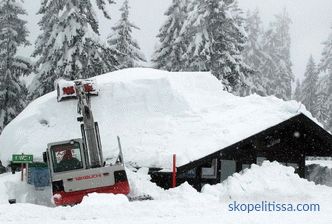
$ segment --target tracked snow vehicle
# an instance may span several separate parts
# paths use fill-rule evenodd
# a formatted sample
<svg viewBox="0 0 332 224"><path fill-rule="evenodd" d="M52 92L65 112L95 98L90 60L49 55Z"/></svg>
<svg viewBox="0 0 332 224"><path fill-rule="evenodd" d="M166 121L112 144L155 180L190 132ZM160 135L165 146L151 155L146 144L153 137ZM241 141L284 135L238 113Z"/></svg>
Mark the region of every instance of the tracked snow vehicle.
<svg viewBox="0 0 332 224"><path fill-rule="evenodd" d="M43 156L45 161L47 161L50 172L54 203L57 205L72 205L80 203L85 195L94 192L103 193L128 194L130 190L123 161L120 139L118 138L119 148L120 152L116 161L114 164L106 165L103 157L100 137L98 123L94 121L93 115L91 109L90 98L86 88L85 82L81 81L75 81L74 86L75 90L75 94L78 100L78 112L80 115L77 119L81 124L81 128L82 138L68 140L59 142L49 143L47 149Z"/></svg>

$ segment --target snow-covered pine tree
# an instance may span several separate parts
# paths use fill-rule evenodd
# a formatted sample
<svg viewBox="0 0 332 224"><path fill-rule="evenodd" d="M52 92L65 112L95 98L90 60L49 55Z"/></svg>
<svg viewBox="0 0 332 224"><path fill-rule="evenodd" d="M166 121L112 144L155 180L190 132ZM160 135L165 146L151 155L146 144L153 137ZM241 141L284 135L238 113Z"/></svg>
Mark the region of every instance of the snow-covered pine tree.
<svg viewBox="0 0 332 224"><path fill-rule="evenodd" d="M326 41L323 43L324 47L322 54L322 56L321 61L319 65L319 69L323 71L327 71L328 73L332 72L332 31L331 33Z"/></svg>
<svg viewBox="0 0 332 224"><path fill-rule="evenodd" d="M132 34L132 29L139 29L138 27L129 21L129 9L130 9L128 0L124 0L122 7L120 9L121 13L121 17L118 23L112 28L113 32L108 38L108 42L112 49L114 49L120 53L119 57L118 55L119 68L127 68L140 66L142 62L146 62L145 56L141 51L137 41L133 39Z"/></svg>
<svg viewBox="0 0 332 224"><path fill-rule="evenodd" d="M86 78L117 69L118 64L116 58L117 52L111 49L99 40L98 22L90 0L43 0L38 14L44 15L39 23L42 33L37 39L36 46L33 56L38 57L37 66L39 71L33 84L35 90L32 94L32 99L54 90L54 81L60 77L68 79ZM113 3L113 0L96 0L98 8L102 10L107 18L110 18L105 9L106 2Z"/></svg>
<svg viewBox="0 0 332 224"><path fill-rule="evenodd" d="M315 104L313 113L318 120L319 121L327 128L327 126L329 115L328 95L328 77L327 75L320 77L317 86L317 99L316 104Z"/></svg>
<svg viewBox="0 0 332 224"><path fill-rule="evenodd" d="M25 46L29 44L27 39L28 33L26 26L26 22L19 17L26 14L26 12L21 5L21 1L11 0L2 0L0 3L0 133L2 132L3 128L23 110L26 104L26 96L27 90L24 84L20 82L19 78L23 75L28 75L31 71L31 64L23 58L17 56L17 48L20 46Z"/></svg>
<svg viewBox="0 0 332 224"><path fill-rule="evenodd" d="M199 1L193 6L195 7L188 16L189 20L186 24L185 32L189 35L193 35L192 44L187 50L188 70L211 71L217 78L221 80L227 90L234 93L238 94L245 85L245 78L251 73L251 69L243 61L242 53L247 39L244 27L242 13L235 0L208 0L204 1Z"/></svg>
<svg viewBox="0 0 332 224"><path fill-rule="evenodd" d="M329 119L329 114L328 101L328 97L326 92L322 91L318 93L317 97L317 101L315 107L315 117L325 126L323 127L327 127L327 126Z"/></svg>
<svg viewBox="0 0 332 224"><path fill-rule="evenodd" d="M155 68L171 71L179 71L184 70L185 66L185 62L183 60L184 55L186 51L188 43L183 39L184 35L181 36L181 32L184 23L187 17L187 9L189 1L187 0L173 0L171 5L165 13L164 15L167 16L167 20L161 27L157 36L159 40L159 44L154 53L152 60Z"/></svg>
<svg viewBox="0 0 332 224"><path fill-rule="evenodd" d="M295 93L294 91L293 99L294 99L299 102L303 101L302 100L302 87L301 83L299 79L297 79L296 82Z"/></svg>
<svg viewBox="0 0 332 224"><path fill-rule="evenodd" d="M244 49L243 54L244 59L245 63L253 69L253 73L249 76L246 82L248 86L249 93L256 93L262 96L267 95L266 90L265 83L267 82L267 78L263 72L262 74L262 64L267 60L265 52L263 50L262 43L262 38L263 30L261 27L261 22L258 9L257 9L252 13L248 10L245 25L245 29L247 33L248 40Z"/></svg>
<svg viewBox="0 0 332 224"><path fill-rule="evenodd" d="M327 120L327 124L326 126L328 131L332 132L332 98L330 93L329 98L328 105L329 107L327 117L328 117ZM332 85L332 82L330 82L330 85Z"/></svg>
<svg viewBox="0 0 332 224"><path fill-rule="evenodd" d="M331 131L332 131L332 32L324 43L324 49L323 49L321 61L319 66L320 70L326 72L327 74L327 87L325 91L326 93L326 100L325 105L328 109L327 119L325 123L324 121L322 122L326 124L326 128Z"/></svg>
<svg viewBox="0 0 332 224"><path fill-rule="evenodd" d="M280 98L287 100L291 98L292 89L291 84L294 78L291 67L292 65L290 57L290 51L291 41L289 29L290 27L291 21L285 8L282 13L275 16L275 22L270 24L270 28L265 32L264 39L264 50L268 56L267 59L263 65L262 71L267 75L269 81L267 84L267 91L268 95L274 95Z"/></svg>
<svg viewBox="0 0 332 224"><path fill-rule="evenodd" d="M189 0L186 9L187 15L185 19L179 34L179 40L185 44L185 52L181 58L182 70L189 71L210 71L207 67L207 62L200 58L200 56L198 53L199 47L198 43L195 42L195 38L198 38L197 34L202 30L198 25L199 20L197 12L199 4L199 1L195 0Z"/></svg>
<svg viewBox="0 0 332 224"><path fill-rule="evenodd" d="M316 65L312 56L310 56L306 69L305 74L304 73L305 78L302 84L302 87L301 102L305 105L307 110L314 114L315 109L314 108L316 104L317 99L317 95L318 75L318 71L316 67Z"/></svg>

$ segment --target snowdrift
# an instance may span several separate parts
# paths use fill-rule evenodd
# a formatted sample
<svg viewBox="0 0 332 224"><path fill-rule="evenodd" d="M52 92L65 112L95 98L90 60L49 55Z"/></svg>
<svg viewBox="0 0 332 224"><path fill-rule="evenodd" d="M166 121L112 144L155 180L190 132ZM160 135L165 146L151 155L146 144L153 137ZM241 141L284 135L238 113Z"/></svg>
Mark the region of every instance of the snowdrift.
<svg viewBox="0 0 332 224"><path fill-rule="evenodd" d="M295 200L307 200L317 198L317 191L321 197L332 197L332 188L322 185L316 185L315 183L299 177L294 171L294 167L287 167L275 162L264 161L261 166L254 164L251 165L250 169L246 169L229 177L222 183L215 185L204 185L201 193L197 192L194 188L187 183L185 183L178 187L170 190L165 190L152 183L146 169L142 168L137 171L127 170L131 188L131 193L128 195L133 198L144 195L149 195L155 200L159 201L170 200L198 200L202 199L209 200L216 200L222 203L235 200L247 201L272 200ZM46 188L44 191L37 191L29 184L20 181L20 173L13 175L8 173L0 175L0 204L7 204L9 199L14 198L20 203L28 203L41 204L50 206L52 197L51 190ZM95 204L105 205L112 201L118 201L122 203L128 201L127 197L123 195L103 194L93 193L83 199L82 206L89 206Z"/></svg>
<svg viewBox="0 0 332 224"><path fill-rule="evenodd" d="M203 223L212 223L219 219L224 223L262 223L314 223L329 224L331 219L332 208L328 199L332 198L332 188L313 184L295 174L293 168L283 166L275 162L264 162L262 166L252 165L251 169L247 169L239 174L235 174L219 185L205 185L202 193L199 193L187 183L171 190L163 190L149 181L146 167L135 172L127 172L133 189L131 197L146 194L153 196L154 200L129 202L128 198L123 195L103 194L91 194L83 200L82 204L72 207L59 207L53 208L23 203L28 202L33 203L31 188L26 184L19 181L19 172L15 175L5 174L0 175L0 203L1 215L1 223L33 223L47 221L47 223L104 223L110 220L116 223ZM228 205L235 200L239 203L258 203L262 201L271 201L290 203L318 203L321 208L321 212L253 212L249 214L245 212L228 212ZM18 199L18 204L9 205L6 198L10 196ZM36 201L42 201L42 196L45 200L45 192L34 193Z"/></svg>
<svg viewBox="0 0 332 224"><path fill-rule="evenodd" d="M229 177L223 182L214 186L208 185L204 186L202 193L211 194L217 197L222 201L229 200L256 201L263 200L288 200L292 199L301 200L308 200L316 197L317 190L322 197L324 195L330 197L332 196L332 188L321 185L315 185L315 183L299 177L298 174L294 173L295 169L292 167L287 167L275 162L264 161L261 167L255 164L251 165L250 169L246 169Z"/></svg>
<svg viewBox="0 0 332 224"><path fill-rule="evenodd" d="M150 69L128 69L97 76L96 80L100 89L99 96L92 98L92 108L95 118L99 123L104 156L108 158L114 158L118 152L116 139L117 135L121 137L125 161L129 163L143 167L156 167L171 168L172 153L177 153L179 166L211 153L283 121L302 112L311 117L304 107L294 101L285 102L274 97L262 97L255 95L247 97L237 97L224 91L220 82L211 73L183 72L174 73ZM81 137L76 110L77 100L69 100L58 103L56 99L56 93L52 92L35 100L15 119L5 128L0 138L0 159L5 163L11 158L12 153L33 153L36 159L41 159L41 155L48 143Z"/></svg>

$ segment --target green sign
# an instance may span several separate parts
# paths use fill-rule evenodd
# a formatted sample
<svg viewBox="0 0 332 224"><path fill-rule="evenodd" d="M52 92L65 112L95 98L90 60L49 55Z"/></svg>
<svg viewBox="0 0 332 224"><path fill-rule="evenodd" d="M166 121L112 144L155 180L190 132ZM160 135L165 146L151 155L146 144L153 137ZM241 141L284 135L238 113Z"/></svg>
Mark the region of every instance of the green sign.
<svg viewBox="0 0 332 224"><path fill-rule="evenodd" d="M32 163L33 161L33 155L19 154L13 154L12 157L12 162L15 163Z"/></svg>

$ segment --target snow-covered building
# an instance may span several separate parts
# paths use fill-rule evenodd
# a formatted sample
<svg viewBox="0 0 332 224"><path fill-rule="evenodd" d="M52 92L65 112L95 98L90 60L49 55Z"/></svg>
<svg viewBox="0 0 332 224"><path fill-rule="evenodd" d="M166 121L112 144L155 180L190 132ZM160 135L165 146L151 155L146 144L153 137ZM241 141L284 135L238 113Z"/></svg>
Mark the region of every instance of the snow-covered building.
<svg viewBox="0 0 332 224"><path fill-rule="evenodd" d="M177 168L177 185L181 184L186 181L192 185L199 191L204 184L216 184L221 182L234 173L250 167L251 164L262 164L263 160L277 161L285 165L294 167L299 176L308 179L313 171L310 159L314 157L332 157L332 136L326 131L306 116L301 113L280 123L242 140L199 159L178 167ZM169 188L171 185L172 172L151 170L152 181L165 188Z"/></svg>
<svg viewBox="0 0 332 224"><path fill-rule="evenodd" d="M149 168L154 181L166 188L172 165L172 157L175 153L177 157L178 182L187 181L198 188L205 183L215 183L232 173L264 159L275 160L297 166L299 175L304 176L304 160L306 156L332 156L332 144L331 135L322 129L320 125L302 105L295 101L285 101L272 97L261 97L257 95L238 97L224 91L221 82L208 72L168 72L144 68L139 69L126 69L95 77L99 90L99 95L90 99L95 120L99 123L104 158L111 164L118 154L117 136L121 137L124 160L128 167L142 167ZM77 99L57 102L56 90L35 100L4 129L0 137L0 160L7 165L15 153L33 154L36 160L42 161L42 155L48 143L80 138L80 124L77 121Z"/></svg>

